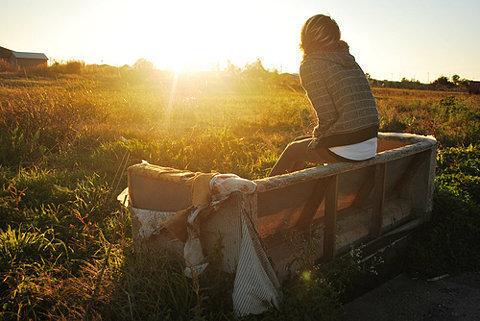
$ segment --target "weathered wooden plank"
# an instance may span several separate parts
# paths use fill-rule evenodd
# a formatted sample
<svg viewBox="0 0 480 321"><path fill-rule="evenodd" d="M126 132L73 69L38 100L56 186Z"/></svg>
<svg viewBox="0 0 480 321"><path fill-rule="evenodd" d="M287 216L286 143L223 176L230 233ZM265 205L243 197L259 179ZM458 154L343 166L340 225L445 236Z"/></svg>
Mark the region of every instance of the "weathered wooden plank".
<svg viewBox="0 0 480 321"><path fill-rule="evenodd" d="M425 152L422 152L417 154L413 156L404 173L403 174L397 182L394 188L394 192L396 193L400 193L403 189L404 187L409 185L411 181L417 174L421 165L425 160L426 162L426 157Z"/></svg>
<svg viewBox="0 0 480 321"><path fill-rule="evenodd" d="M359 208L361 208L364 204L374 187L375 177L375 168L376 167L372 166L369 169L370 175L367 176L367 177L359 189L352 204L352 206Z"/></svg>
<svg viewBox="0 0 480 321"><path fill-rule="evenodd" d="M425 201L425 210L423 219L426 221L430 219L433 205L434 182L435 175L436 171L436 162L437 148L436 144L429 150L428 165L429 171L427 180L428 182L427 189L427 193Z"/></svg>
<svg viewBox="0 0 480 321"><path fill-rule="evenodd" d="M259 218L276 214L280 211L285 210L301 210L314 190L316 185L316 180L298 184L293 184L279 189L258 193L258 198L257 202L259 210L258 215Z"/></svg>
<svg viewBox="0 0 480 321"><path fill-rule="evenodd" d="M370 232L370 237L374 238L379 236L381 232L383 220L383 214L385 198L385 193L386 171L387 163L380 163L375 166L375 194L371 225Z"/></svg>
<svg viewBox="0 0 480 321"><path fill-rule="evenodd" d="M335 253L336 231L337 206L338 190L338 176L336 175L331 177L326 189L325 196L325 219L324 240L323 245L324 249L323 254L323 260L329 260L333 257Z"/></svg>
<svg viewBox="0 0 480 321"><path fill-rule="evenodd" d="M255 180L258 192L262 192L282 188L289 185L318 179L343 173L374 165L381 163L388 162L403 158L432 149L436 144L436 140L431 136L423 136L410 134L386 133L379 133L379 139L392 139L404 141L407 146L381 152L373 159L360 162L345 162L330 164L327 166L319 166L310 168L292 173Z"/></svg>
<svg viewBox="0 0 480 321"><path fill-rule="evenodd" d="M309 226L312 222L315 215L325 196L325 191L330 180L330 178L325 179L319 179L316 184L309 198L305 204L303 208L299 218L297 222L297 227L301 228L305 228Z"/></svg>
<svg viewBox="0 0 480 321"><path fill-rule="evenodd" d="M279 277L283 279L290 273L298 270L304 267L305 260L309 255L313 256L316 261L326 262L323 256L324 251L323 244L325 229L325 217L323 217L314 220L312 228L315 232L311 233L307 230L291 230L270 236L262 240L269 255L277 271ZM335 245L334 255L337 256L349 251L354 247L370 243L369 234L372 211L372 206L360 209L351 207L343 210L337 208L336 222ZM391 233L410 225L409 221L405 219L410 215L408 209L407 200L397 198L393 199L386 198L384 206L384 229L390 227L390 231L383 234L380 238ZM408 210L401 216L406 218L399 220L393 217L399 217L404 210ZM313 248L305 249L306 244L305 240L308 240L308 245ZM368 249L364 249L365 253L368 253Z"/></svg>
<svg viewBox="0 0 480 321"><path fill-rule="evenodd" d="M362 252L363 257L362 262L367 260L371 258L378 253L378 251L386 248L387 247L392 246L399 240L410 234L411 232L421 224L421 219L416 219L406 223L395 229L375 239L370 241L365 244L365 248Z"/></svg>

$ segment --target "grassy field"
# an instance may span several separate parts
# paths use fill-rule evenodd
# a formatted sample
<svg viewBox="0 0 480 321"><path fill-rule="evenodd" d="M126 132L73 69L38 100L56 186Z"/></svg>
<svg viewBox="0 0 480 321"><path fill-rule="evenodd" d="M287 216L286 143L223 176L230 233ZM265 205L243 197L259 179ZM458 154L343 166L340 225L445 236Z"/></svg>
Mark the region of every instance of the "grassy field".
<svg viewBox="0 0 480 321"><path fill-rule="evenodd" d="M255 74L218 72L200 75L179 75L116 68L86 72L80 75L61 75L27 78L4 73L0 75L0 293L0 319L31 319L232 320L228 291L229 277L221 274L212 267L197 284L184 277L179 263L162 257L150 258L133 256L129 216L115 201L116 195L126 186L125 167L145 159L152 163L197 171L231 172L250 179L266 176L287 143L296 137L310 133L315 124L308 102L295 80L273 73ZM480 213L479 209L480 179L480 96L457 93L374 88L381 117L381 130L435 135L440 143L439 164L432 224L423 228L411 246L405 270L420 276L480 270ZM285 299L279 311L270 311L256 320L333 320L340 310L345 291L353 277L369 269L357 264L359 252L354 250L350 256L320 269L311 277L292 278L284 286Z"/></svg>

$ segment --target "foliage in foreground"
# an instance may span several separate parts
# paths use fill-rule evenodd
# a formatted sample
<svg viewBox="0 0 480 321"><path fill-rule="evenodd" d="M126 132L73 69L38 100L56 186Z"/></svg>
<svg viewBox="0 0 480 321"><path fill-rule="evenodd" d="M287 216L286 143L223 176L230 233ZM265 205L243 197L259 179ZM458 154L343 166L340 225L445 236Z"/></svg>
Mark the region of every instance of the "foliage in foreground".
<svg viewBox="0 0 480 321"><path fill-rule="evenodd" d="M429 277L433 277L449 273L457 273L465 271L480 271L480 243L478 242L480 233L480 149L477 145L464 148L455 147L446 149L440 152L438 160L438 172L435 182L436 190L434 198L434 205L431 222L418 232L409 254L408 267L410 272Z"/></svg>
<svg viewBox="0 0 480 321"><path fill-rule="evenodd" d="M179 262L165 257L140 257L132 255L129 215L115 203L115 197L126 184L124 171L127 166L145 159L158 164L203 171L233 172L250 179L265 176L288 141L311 131L314 124L303 93L284 84L273 85L262 78L214 74L206 82L199 78L180 79L174 89L172 78L151 74L143 76L119 73L62 77L55 79L27 79L4 77L0 80L0 249L0 319L47 319L232 320L228 288L232 277L211 269L201 280L193 282L184 277ZM422 274L435 275L447 271L478 270L478 242L474 242L478 232L478 146L465 147L478 141L480 137L478 97L454 93L378 89L374 91L380 109L382 130L435 134L444 150L440 155L433 221L412 248L410 269ZM353 279L365 270L358 262L358 254L349 256L327 267L310 267L284 284L284 301L281 308L253 318L260 320L332 320L338 313L346 290Z"/></svg>

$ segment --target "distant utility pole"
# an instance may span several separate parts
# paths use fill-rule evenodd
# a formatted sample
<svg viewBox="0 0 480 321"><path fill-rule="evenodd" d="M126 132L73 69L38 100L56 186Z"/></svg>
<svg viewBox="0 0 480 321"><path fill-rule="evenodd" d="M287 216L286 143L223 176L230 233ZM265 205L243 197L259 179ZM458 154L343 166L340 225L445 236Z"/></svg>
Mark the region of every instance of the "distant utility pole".
<svg viewBox="0 0 480 321"><path fill-rule="evenodd" d="M427 71L427 83L430 83L429 71L428 73Z"/></svg>

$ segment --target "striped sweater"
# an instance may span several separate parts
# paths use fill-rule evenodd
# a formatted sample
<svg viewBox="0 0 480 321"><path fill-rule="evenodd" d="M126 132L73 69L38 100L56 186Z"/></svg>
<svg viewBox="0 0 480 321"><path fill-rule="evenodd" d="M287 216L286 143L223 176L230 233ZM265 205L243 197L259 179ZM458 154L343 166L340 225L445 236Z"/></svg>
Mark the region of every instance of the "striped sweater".
<svg viewBox="0 0 480 321"><path fill-rule="evenodd" d="M369 85L364 73L351 54L347 51L329 51L325 52L317 52L306 55L300 66L300 80L315 111L318 119L318 124L315 128L313 134L316 139L313 144L318 147L330 147L354 144L377 136L379 122L376 104Z"/></svg>

